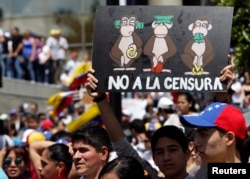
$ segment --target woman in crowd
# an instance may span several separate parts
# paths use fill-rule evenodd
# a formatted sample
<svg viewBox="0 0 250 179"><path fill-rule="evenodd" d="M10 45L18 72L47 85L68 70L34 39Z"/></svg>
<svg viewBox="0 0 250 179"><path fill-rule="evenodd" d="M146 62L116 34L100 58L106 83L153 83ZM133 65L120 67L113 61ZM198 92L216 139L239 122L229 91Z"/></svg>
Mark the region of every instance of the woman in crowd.
<svg viewBox="0 0 250 179"><path fill-rule="evenodd" d="M15 146L7 149L3 159L2 160L2 166L7 175L8 175L9 179L31 179L30 171L29 169L30 165L29 154L25 146Z"/></svg>
<svg viewBox="0 0 250 179"><path fill-rule="evenodd" d="M101 179L110 179L108 178L117 179L145 179L150 178L148 175L148 174L143 168L139 162L135 158L127 156L122 156L124 157L119 157L111 161L104 166L100 173L98 178Z"/></svg>
<svg viewBox="0 0 250 179"><path fill-rule="evenodd" d="M192 115L197 114L197 110L195 106L195 100L194 100L192 95L188 92L183 92L178 94L177 102L177 106L178 112L180 115Z"/></svg>
<svg viewBox="0 0 250 179"><path fill-rule="evenodd" d="M69 148L67 145L63 144L56 143L49 141L36 141L38 142L34 142L29 146L29 150L32 162L36 170L36 171L38 178L47 179L68 179L68 176L71 170L72 164L72 157L70 153L69 152Z"/></svg>

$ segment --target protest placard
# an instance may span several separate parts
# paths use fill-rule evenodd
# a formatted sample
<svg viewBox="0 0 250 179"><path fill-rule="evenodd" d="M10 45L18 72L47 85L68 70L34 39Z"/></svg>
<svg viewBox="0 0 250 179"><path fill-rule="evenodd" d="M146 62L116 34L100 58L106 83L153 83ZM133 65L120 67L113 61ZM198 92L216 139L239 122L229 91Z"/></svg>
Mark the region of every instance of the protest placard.
<svg viewBox="0 0 250 179"><path fill-rule="evenodd" d="M93 67L96 71L95 75L99 81L97 90L115 92L138 91L146 92L147 91L226 91L226 85L221 83L219 79L221 69L227 65L228 61L227 57L229 52L233 11L233 7L199 6L100 6L96 11L94 32L93 49Z"/></svg>

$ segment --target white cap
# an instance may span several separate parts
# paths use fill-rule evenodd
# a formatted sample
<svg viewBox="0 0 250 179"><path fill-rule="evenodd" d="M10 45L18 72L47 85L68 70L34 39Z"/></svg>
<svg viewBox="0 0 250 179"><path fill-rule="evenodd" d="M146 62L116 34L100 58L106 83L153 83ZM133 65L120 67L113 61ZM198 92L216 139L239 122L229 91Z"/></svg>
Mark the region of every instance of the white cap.
<svg viewBox="0 0 250 179"><path fill-rule="evenodd" d="M168 109L174 106L174 102L168 98L166 97L161 97L158 102L157 108Z"/></svg>
<svg viewBox="0 0 250 179"><path fill-rule="evenodd" d="M33 132L35 132L35 130L33 129L29 129L25 130L23 134L22 141L24 143L28 142L27 141L28 136Z"/></svg>

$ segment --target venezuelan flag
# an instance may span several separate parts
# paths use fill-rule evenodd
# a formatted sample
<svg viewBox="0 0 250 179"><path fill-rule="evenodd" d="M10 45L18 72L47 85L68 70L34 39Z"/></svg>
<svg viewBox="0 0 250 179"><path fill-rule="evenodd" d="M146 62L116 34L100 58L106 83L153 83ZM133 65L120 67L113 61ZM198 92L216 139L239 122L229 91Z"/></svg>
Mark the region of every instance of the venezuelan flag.
<svg viewBox="0 0 250 179"><path fill-rule="evenodd" d="M69 90L75 90L80 87L80 86L85 84L87 80L87 73L91 68L91 63L89 62L82 62L74 71L69 80L68 83Z"/></svg>
<svg viewBox="0 0 250 179"><path fill-rule="evenodd" d="M58 116L59 113L63 111L64 108L69 106L74 100L79 100L77 96L80 93L77 91L71 91L67 92L59 92L55 94L50 97L49 98L47 102L49 106L50 105L53 106L53 116Z"/></svg>

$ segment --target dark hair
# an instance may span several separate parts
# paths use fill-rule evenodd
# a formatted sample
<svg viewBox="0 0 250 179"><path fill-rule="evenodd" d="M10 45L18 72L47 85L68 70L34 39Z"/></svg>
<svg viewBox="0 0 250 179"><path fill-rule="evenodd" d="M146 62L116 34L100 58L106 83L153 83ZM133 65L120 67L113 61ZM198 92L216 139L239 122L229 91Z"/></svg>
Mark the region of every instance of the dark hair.
<svg viewBox="0 0 250 179"><path fill-rule="evenodd" d="M29 117L27 119L29 120L27 121L34 120L38 123L40 122L38 116L37 115L32 113L28 113L27 117Z"/></svg>
<svg viewBox="0 0 250 179"><path fill-rule="evenodd" d="M83 140L84 142L85 143L94 147L97 152L101 152L102 151L102 147L104 146L108 148L109 152L112 150L110 139L106 130L103 128L99 126L91 126L87 125L81 128L80 128L74 132L71 136L71 140L73 144L77 140Z"/></svg>
<svg viewBox="0 0 250 179"><path fill-rule="evenodd" d="M195 107L195 101L192 95L188 92L181 92L180 94L179 92L178 98L180 96L184 96L186 99L191 105L189 109L189 110L193 112L197 112L197 109Z"/></svg>
<svg viewBox="0 0 250 179"><path fill-rule="evenodd" d="M63 162L66 166L66 174L69 174L70 171L72 166L72 162L73 162L71 154L69 152L69 148L68 146L64 144L60 144L56 143L57 144L54 144L48 147L47 150L49 151L50 157L53 160L57 162Z"/></svg>
<svg viewBox="0 0 250 179"><path fill-rule="evenodd" d="M129 123L129 127L132 131L133 128L135 131L135 132L140 133L145 133L146 131L145 125L143 121L139 119L134 119L133 121Z"/></svg>
<svg viewBox="0 0 250 179"><path fill-rule="evenodd" d="M196 130L195 128L184 126L185 133L186 139L187 137L188 142L193 142L195 138Z"/></svg>
<svg viewBox="0 0 250 179"><path fill-rule="evenodd" d="M186 137L184 133L179 128L175 126L170 126L164 126L155 131L155 132L152 137L151 142L151 148L154 156L155 150L155 148L157 143L159 139L164 137L169 138L176 141L178 143L179 143L184 153L188 150L188 142Z"/></svg>
<svg viewBox="0 0 250 179"><path fill-rule="evenodd" d="M28 150L26 146L15 146L7 148L4 158L4 159L8 156L11 151L13 151L15 153L16 157L18 157L22 158L23 162L24 162L24 166L26 166L26 168L23 178L29 178L31 177L30 174L29 170L28 170L30 166L30 163L29 154Z"/></svg>
<svg viewBox="0 0 250 179"><path fill-rule="evenodd" d="M141 164L135 158L128 156L121 156L123 157L119 157L107 163L102 169L99 175L98 179L102 179L102 177L106 174L110 172L112 172L116 173L119 178L120 179L145 179L150 177L146 175L145 176L144 170Z"/></svg>
<svg viewBox="0 0 250 179"><path fill-rule="evenodd" d="M63 131L59 131L55 133L51 136L50 140L56 142L56 141L61 139L62 140L68 141L68 143L71 139L71 134L69 132L62 130Z"/></svg>

